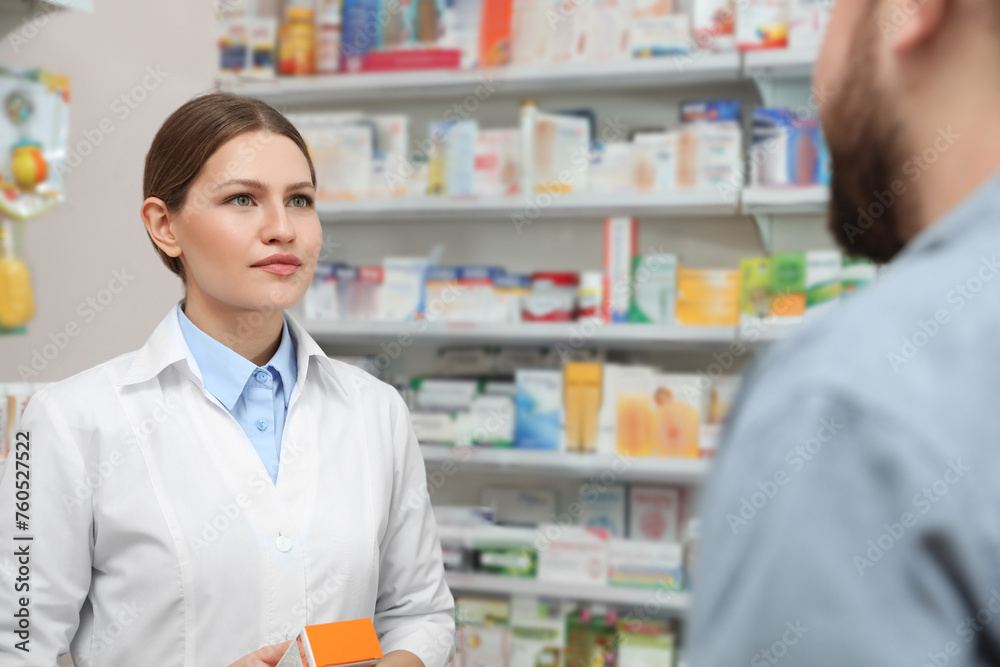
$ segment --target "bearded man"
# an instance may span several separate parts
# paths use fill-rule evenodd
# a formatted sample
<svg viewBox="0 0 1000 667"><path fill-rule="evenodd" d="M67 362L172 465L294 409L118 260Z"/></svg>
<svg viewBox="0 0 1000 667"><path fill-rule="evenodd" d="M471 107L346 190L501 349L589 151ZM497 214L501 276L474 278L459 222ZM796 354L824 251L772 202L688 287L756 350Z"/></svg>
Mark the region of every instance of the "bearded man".
<svg viewBox="0 0 1000 667"><path fill-rule="evenodd" d="M1000 665L1000 2L996 0L837 0L815 71L816 88L833 93L819 110L833 161L829 229L847 252L887 264L879 281L773 347L748 377L734 409L701 503L702 528L686 642L689 666L924 667Z"/></svg>

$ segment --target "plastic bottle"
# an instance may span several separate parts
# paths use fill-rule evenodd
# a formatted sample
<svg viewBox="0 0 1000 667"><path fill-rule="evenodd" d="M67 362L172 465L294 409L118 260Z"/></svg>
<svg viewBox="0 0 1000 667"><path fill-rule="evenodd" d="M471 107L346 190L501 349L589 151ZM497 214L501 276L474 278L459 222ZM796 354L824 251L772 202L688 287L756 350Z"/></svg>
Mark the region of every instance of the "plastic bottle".
<svg viewBox="0 0 1000 667"><path fill-rule="evenodd" d="M316 70L316 36L315 15L312 9L298 7L290 7L287 11L285 24L281 27L279 42L279 75L305 75L314 74Z"/></svg>

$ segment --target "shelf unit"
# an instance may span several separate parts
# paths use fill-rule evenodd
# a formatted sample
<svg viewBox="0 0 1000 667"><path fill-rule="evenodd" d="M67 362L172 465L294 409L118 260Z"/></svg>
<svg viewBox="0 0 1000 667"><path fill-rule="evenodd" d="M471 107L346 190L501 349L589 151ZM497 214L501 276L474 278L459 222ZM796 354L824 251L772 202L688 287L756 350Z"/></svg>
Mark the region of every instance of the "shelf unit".
<svg viewBox="0 0 1000 667"><path fill-rule="evenodd" d="M755 78L784 79L806 79L811 77L818 57L818 47L797 49L766 49L746 52L743 57L743 72L745 76Z"/></svg>
<svg viewBox="0 0 1000 667"><path fill-rule="evenodd" d="M713 55L709 54L605 64L515 67L470 71L431 71L289 78L272 81L230 81L219 84L225 90L257 97L281 108L337 106L371 103L384 111L400 100L419 100L436 120L454 102L473 99L488 105L493 98L509 106L516 96L549 94L557 97L597 90L652 95L663 89L725 83L756 88L766 103L785 104L785 98L763 97L764 90L793 88L792 100L813 72L816 50ZM622 195L562 195L546 199L417 197L320 203L317 210L324 225L342 225L337 234L372 234L364 224L405 223L391 229L413 236L421 223L493 222L497 227L478 227L486 238L519 219L579 220L583 229L592 220L614 215L670 219L694 218L714 230L718 219L753 217L769 250L772 237L772 217L821 214L830 195L825 188L783 189L747 188L723 194L723 190ZM741 327L696 327L645 325L600 325L585 335L582 322L569 323L331 322L304 321L307 330L320 344L367 347L390 341L444 345L554 346L563 343L586 348L695 353L725 350L738 341L769 343L782 338L795 327L787 323L765 323L741 336ZM625 458L614 455L484 448L458 449L446 445L422 444L421 449L428 472L435 471L491 475L551 478L553 486L572 488L611 469L618 483L680 484L696 495L712 464L708 459ZM623 607L656 605L657 614L682 619L689 606L689 593L653 589L569 584L475 573L448 573L447 579L453 593L504 596L519 594L604 603ZM455 498L481 482L471 478L446 485ZM558 233L576 233L576 225L564 225Z"/></svg>
<svg viewBox="0 0 1000 667"><path fill-rule="evenodd" d="M565 91L658 88L724 81L735 81L741 79L741 60L738 53L725 54L700 54L689 57L669 57L608 63L575 63L556 65L518 66L476 70L433 70L343 75L291 77L262 81L241 80L219 82L223 90L256 97L276 105L295 105L335 100L339 102L392 100L417 96L425 98L475 95L502 96Z"/></svg>
<svg viewBox="0 0 1000 667"><path fill-rule="evenodd" d="M741 200L741 211L746 215L763 214L824 214L828 205L830 196L829 187L825 186L815 186L811 187L750 187L743 190Z"/></svg>
<svg viewBox="0 0 1000 667"><path fill-rule="evenodd" d="M455 592L473 593L502 596L513 595L526 595L611 604L626 607L641 607L648 613L675 618L684 617L690 605L689 593L654 589L588 585L545 581L533 578L517 578L483 574L449 573L445 576L450 588Z"/></svg>
<svg viewBox="0 0 1000 667"><path fill-rule="evenodd" d="M318 343L367 345L390 340L410 340L468 345L551 346L562 343L574 348L611 347L618 349L647 349L707 351L728 347L737 337L736 327L699 327L634 324L599 324L591 326L585 322L559 323L474 323L416 321L408 322L307 321L304 326Z"/></svg>
<svg viewBox="0 0 1000 667"><path fill-rule="evenodd" d="M450 461L461 471L488 472L565 477L584 479L596 477L607 471L615 472L616 480L623 482L643 482L684 485L700 484L709 471L710 459L640 458L600 454L576 454L567 452L480 448L464 448L460 451L446 445L421 445L424 461L428 468L438 468Z"/></svg>
<svg viewBox="0 0 1000 667"><path fill-rule="evenodd" d="M739 212L739 199L737 193L714 190L699 190L664 193L617 195L593 194L540 195L530 198L456 198L425 196L338 202L320 202L316 208L323 223L362 222L439 221L466 222L472 220L524 220L526 225L536 218L558 219L602 218L613 215L672 217L683 216L732 216Z"/></svg>

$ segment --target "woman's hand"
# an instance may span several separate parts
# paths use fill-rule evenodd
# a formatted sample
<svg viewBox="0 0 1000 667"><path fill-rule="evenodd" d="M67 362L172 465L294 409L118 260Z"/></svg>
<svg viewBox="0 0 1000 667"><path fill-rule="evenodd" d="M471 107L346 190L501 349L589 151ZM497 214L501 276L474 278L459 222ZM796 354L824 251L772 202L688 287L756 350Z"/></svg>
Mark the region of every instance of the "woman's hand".
<svg viewBox="0 0 1000 667"><path fill-rule="evenodd" d="M383 659L378 663L377 667L425 667L423 662L413 653L405 650L396 650L384 655Z"/></svg>
<svg viewBox="0 0 1000 667"><path fill-rule="evenodd" d="M240 659L228 667L275 667L288 648L294 640L290 640L282 643L264 647Z"/></svg>

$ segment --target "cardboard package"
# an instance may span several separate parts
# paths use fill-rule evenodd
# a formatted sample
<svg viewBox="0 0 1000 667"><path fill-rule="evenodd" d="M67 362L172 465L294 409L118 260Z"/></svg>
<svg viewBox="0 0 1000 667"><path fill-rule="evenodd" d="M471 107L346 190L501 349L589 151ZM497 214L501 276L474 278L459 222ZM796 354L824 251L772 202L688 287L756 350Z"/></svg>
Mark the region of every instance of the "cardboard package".
<svg viewBox="0 0 1000 667"><path fill-rule="evenodd" d="M365 667L376 664L383 656L375 629L370 618L305 626L278 663L276 667Z"/></svg>

